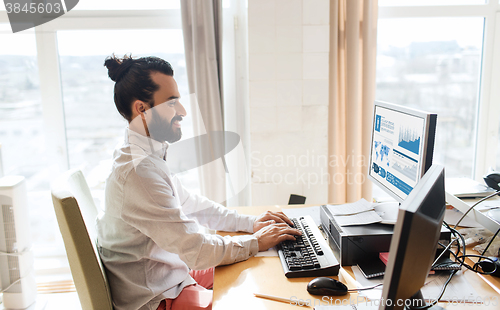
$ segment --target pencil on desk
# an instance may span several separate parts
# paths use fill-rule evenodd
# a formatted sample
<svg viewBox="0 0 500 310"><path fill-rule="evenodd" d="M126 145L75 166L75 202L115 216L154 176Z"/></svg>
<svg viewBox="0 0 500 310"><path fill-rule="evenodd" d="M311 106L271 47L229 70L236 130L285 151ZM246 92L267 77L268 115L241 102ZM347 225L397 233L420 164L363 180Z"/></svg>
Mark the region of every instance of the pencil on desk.
<svg viewBox="0 0 500 310"><path fill-rule="evenodd" d="M261 298L263 298L275 301L283 302L291 304L292 302L293 301L289 298L286 298L275 296L265 294L255 293L254 294L255 296ZM307 304L302 304L298 303L297 305L302 306L307 306Z"/></svg>

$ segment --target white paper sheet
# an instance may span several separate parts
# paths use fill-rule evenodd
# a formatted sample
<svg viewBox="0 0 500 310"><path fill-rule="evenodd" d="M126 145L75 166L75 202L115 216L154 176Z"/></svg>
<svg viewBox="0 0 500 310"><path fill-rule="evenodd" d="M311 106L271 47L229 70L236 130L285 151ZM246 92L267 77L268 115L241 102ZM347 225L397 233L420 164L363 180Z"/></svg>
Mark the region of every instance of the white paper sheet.
<svg viewBox="0 0 500 310"><path fill-rule="evenodd" d="M341 226L362 225L381 222L383 220L382 219L376 212L372 210L373 211L368 211L351 215L335 216L334 217L335 221Z"/></svg>
<svg viewBox="0 0 500 310"><path fill-rule="evenodd" d="M328 207L332 215L350 215L368 211L373 210L374 210L374 205L363 198L358 201L357 202L339 205L328 205Z"/></svg>
<svg viewBox="0 0 500 310"><path fill-rule="evenodd" d="M273 247L265 251L259 252L254 256L256 257L278 257L278 252L276 247Z"/></svg>

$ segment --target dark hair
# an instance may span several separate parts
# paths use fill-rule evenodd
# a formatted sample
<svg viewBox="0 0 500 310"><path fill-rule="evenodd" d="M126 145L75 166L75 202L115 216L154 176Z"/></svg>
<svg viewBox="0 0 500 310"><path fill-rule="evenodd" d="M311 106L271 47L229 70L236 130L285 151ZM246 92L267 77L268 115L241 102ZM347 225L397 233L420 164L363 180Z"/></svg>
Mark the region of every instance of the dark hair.
<svg viewBox="0 0 500 310"><path fill-rule="evenodd" d="M153 94L160 88L151 78L151 72L157 72L162 73L173 77L173 70L169 62L155 56L143 57L134 59L131 55L126 55L122 58L117 58L114 54L106 58L104 65L108 70L108 76L116 83L114 89L114 102L120 114L130 122L132 117L132 103L136 100L140 100L153 106Z"/></svg>

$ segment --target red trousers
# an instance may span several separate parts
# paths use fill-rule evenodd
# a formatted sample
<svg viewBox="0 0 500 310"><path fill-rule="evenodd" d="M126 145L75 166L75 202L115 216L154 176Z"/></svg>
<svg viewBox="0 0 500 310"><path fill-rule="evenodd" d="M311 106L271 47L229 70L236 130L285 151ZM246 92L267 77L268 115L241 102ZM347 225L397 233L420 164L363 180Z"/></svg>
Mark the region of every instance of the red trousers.
<svg viewBox="0 0 500 310"><path fill-rule="evenodd" d="M176 299L163 299L157 309L158 310L171 310L212 309L212 291L207 289L213 288L214 274L214 268L211 268L199 271L191 270L190 274L197 283L196 284L185 287Z"/></svg>

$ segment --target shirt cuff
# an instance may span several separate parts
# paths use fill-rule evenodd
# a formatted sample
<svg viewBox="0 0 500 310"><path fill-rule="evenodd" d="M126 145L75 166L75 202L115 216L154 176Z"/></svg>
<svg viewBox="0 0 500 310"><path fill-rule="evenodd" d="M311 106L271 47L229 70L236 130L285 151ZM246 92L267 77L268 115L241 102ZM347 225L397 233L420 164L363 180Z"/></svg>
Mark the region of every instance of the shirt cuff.
<svg viewBox="0 0 500 310"><path fill-rule="evenodd" d="M255 256L259 251L258 239L254 236L252 236L250 249L249 256L250 257Z"/></svg>
<svg viewBox="0 0 500 310"><path fill-rule="evenodd" d="M256 216L246 215L240 215L239 224L237 228L238 230L243 232L254 233L253 228L255 222L257 218Z"/></svg>
<svg viewBox="0 0 500 310"><path fill-rule="evenodd" d="M255 236L251 235L243 235L245 236L240 236L240 237L244 244L245 243L249 243L247 255L249 255L246 257L239 260L245 260L256 255L259 251L258 239Z"/></svg>

